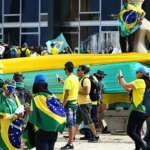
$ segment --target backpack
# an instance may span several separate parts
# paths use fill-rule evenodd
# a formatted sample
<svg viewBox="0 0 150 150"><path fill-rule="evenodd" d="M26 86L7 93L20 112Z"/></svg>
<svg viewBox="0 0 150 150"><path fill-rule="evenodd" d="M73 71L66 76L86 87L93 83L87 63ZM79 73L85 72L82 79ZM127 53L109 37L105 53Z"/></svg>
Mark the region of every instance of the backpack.
<svg viewBox="0 0 150 150"><path fill-rule="evenodd" d="M96 78L95 76L91 75L91 76L83 78L83 80L81 82L81 86L83 86L83 83L85 78L89 78L89 79L91 83L91 89L89 95L91 100L94 101L98 101L100 97L100 90L101 90L99 82Z"/></svg>
<svg viewBox="0 0 150 150"><path fill-rule="evenodd" d="M11 49L7 47L6 49L5 47L5 50L3 54L3 58L16 58L17 57L17 53L15 49Z"/></svg>
<svg viewBox="0 0 150 150"><path fill-rule="evenodd" d="M26 54L27 48L23 50L24 49L20 48L20 53L21 51L20 57L26 57Z"/></svg>

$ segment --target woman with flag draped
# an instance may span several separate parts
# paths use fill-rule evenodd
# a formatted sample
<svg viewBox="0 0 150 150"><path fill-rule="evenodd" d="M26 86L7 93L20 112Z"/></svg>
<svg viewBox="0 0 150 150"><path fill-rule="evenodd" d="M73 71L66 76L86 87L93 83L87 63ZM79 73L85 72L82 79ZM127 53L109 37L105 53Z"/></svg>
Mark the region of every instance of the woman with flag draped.
<svg viewBox="0 0 150 150"><path fill-rule="evenodd" d="M0 93L0 149L5 150L19 150L21 147L21 138L22 132L23 122L22 118L24 113L24 109L23 105L20 105L20 103L16 95L15 94L15 83L13 82L8 82L8 81L2 86L2 90Z"/></svg>
<svg viewBox="0 0 150 150"><path fill-rule="evenodd" d="M38 74L35 78L33 85L33 89L32 89L34 96L34 98L32 102L32 112L30 115L29 120L37 129L35 136L35 142L36 150L53 150L54 148L55 143L57 139L58 132L62 132L65 126L66 118L65 112L63 107L60 103L58 99L48 90L48 84L44 75Z"/></svg>
<svg viewBox="0 0 150 150"><path fill-rule="evenodd" d="M120 44L122 52L132 52L134 48L134 40L136 31L138 31L142 23L142 19L143 19L145 14L144 10L137 5L138 3L138 1L137 1L133 3L133 0L123 0L123 7L119 13L118 18L119 23L120 27ZM138 0L140 1L142 0Z"/></svg>

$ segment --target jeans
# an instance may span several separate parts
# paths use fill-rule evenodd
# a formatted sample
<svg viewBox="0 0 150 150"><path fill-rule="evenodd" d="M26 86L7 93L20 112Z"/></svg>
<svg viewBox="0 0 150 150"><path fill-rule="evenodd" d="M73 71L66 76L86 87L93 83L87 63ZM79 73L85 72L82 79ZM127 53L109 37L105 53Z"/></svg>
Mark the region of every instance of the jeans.
<svg viewBox="0 0 150 150"><path fill-rule="evenodd" d="M135 142L136 150L140 150L141 147L143 149L141 150L146 150L146 147L142 139L141 138L141 132L142 126L145 120L145 113L144 113L137 111L132 111L129 116L129 118L127 128L127 133L132 139Z"/></svg>
<svg viewBox="0 0 150 150"><path fill-rule="evenodd" d="M39 130L38 132L37 130L36 137L36 150L54 150L54 146L57 139L58 133L56 132L49 132L41 130Z"/></svg>
<svg viewBox="0 0 150 150"><path fill-rule="evenodd" d="M78 109L74 108L66 108L65 110L67 118L67 126L68 128L72 128L75 127L76 123L76 110Z"/></svg>

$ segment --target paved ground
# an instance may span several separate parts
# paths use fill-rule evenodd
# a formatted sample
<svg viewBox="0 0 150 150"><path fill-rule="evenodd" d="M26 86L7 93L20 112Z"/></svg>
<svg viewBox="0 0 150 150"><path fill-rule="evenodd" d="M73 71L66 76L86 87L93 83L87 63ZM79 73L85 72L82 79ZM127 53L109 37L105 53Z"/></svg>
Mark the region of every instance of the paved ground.
<svg viewBox="0 0 150 150"><path fill-rule="evenodd" d="M130 138L128 136L122 135L112 135L108 134L106 135L102 134L104 135L100 135L100 141L97 143L89 143L86 141L80 141L79 138L81 135L79 135L78 134L77 139L74 144L75 148L75 150L132 150L134 149L134 145ZM55 150L59 150L62 145L63 147L65 143L66 144L67 141L64 139L62 135L61 136L60 134L57 142L55 146Z"/></svg>

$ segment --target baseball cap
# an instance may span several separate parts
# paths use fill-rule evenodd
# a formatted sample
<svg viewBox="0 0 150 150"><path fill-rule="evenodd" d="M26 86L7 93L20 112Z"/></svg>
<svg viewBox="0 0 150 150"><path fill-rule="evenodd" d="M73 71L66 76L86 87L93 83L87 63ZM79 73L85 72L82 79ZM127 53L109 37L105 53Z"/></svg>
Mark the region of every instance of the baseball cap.
<svg viewBox="0 0 150 150"><path fill-rule="evenodd" d="M24 77L22 73L20 72L16 72L18 73L14 73L13 78L15 80L17 80L21 78L24 79Z"/></svg>
<svg viewBox="0 0 150 150"><path fill-rule="evenodd" d="M140 67L136 70L137 74L139 72L145 74L143 75L147 75L147 72L145 68L144 67Z"/></svg>
<svg viewBox="0 0 150 150"><path fill-rule="evenodd" d="M34 83L47 83L47 81L44 75L40 74L39 74L35 76Z"/></svg>
<svg viewBox="0 0 150 150"><path fill-rule="evenodd" d="M104 75L108 75L106 74L102 71L101 70L97 70L96 74L106 76Z"/></svg>

